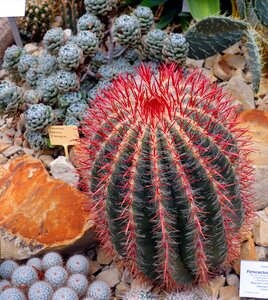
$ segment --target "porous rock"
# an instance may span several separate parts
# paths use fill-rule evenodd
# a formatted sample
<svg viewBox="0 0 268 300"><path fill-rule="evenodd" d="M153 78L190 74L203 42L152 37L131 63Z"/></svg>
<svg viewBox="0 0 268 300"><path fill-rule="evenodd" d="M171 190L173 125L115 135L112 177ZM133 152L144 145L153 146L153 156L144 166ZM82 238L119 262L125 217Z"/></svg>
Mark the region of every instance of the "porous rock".
<svg viewBox="0 0 268 300"><path fill-rule="evenodd" d="M115 268L110 268L112 269L108 269L104 271L103 271L96 276L97 280L103 281L107 283L110 287L114 287L120 282L119 273L117 269Z"/></svg>
<svg viewBox="0 0 268 300"><path fill-rule="evenodd" d="M65 252L78 251L78 249L84 249L93 244L92 239L94 235L93 230L95 226L89 212L84 210L83 205L88 199L86 196L66 183L60 180L56 180L51 178L40 161L26 155L10 162L9 169L0 177L0 232L1 254L1 259L25 259L38 254L53 250Z"/></svg>

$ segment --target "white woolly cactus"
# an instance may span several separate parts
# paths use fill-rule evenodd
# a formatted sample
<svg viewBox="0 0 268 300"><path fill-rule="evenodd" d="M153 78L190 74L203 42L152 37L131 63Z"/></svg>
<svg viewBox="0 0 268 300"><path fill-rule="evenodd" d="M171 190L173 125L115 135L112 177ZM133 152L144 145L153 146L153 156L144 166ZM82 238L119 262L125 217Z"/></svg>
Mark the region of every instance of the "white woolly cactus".
<svg viewBox="0 0 268 300"><path fill-rule="evenodd" d="M0 293L6 289L7 288L12 286L11 282L5 279L3 280L1 280L0 283Z"/></svg>
<svg viewBox="0 0 268 300"><path fill-rule="evenodd" d="M0 300L26 300L26 298L22 291L20 289L12 287L5 290L0 294Z"/></svg>
<svg viewBox="0 0 268 300"><path fill-rule="evenodd" d="M73 255L73 256L69 258L66 264L67 271L72 274L77 274L75 273L86 275L88 275L89 271L89 264L88 260L85 256L77 254L78 255Z"/></svg>
<svg viewBox="0 0 268 300"><path fill-rule="evenodd" d="M29 259L26 264L28 266L32 267L36 270L41 271L43 270L42 261L40 258L35 257L30 259Z"/></svg>
<svg viewBox="0 0 268 300"><path fill-rule="evenodd" d="M44 271L48 270L50 267L57 266L63 266L63 260L61 256L61 255L56 252L50 252L46 254L45 254L43 258L42 259L42 263Z"/></svg>
<svg viewBox="0 0 268 300"><path fill-rule="evenodd" d="M3 262L0 267L0 277L4 279L10 279L12 275L12 274L19 266L15 261L11 260L7 260Z"/></svg>
<svg viewBox="0 0 268 300"><path fill-rule="evenodd" d="M81 297L85 295L87 291L88 287L88 281L85 275L79 274L72 274L69 278L67 284L68 287L72 289Z"/></svg>
<svg viewBox="0 0 268 300"><path fill-rule="evenodd" d="M127 293L123 299L124 300L158 300L157 296L151 292L149 291L145 291L141 289L132 289Z"/></svg>
<svg viewBox="0 0 268 300"><path fill-rule="evenodd" d="M45 272L45 281L49 283L53 288L58 288L63 287L66 283L68 278L68 274L64 267L58 266L54 266L50 268Z"/></svg>
<svg viewBox="0 0 268 300"><path fill-rule="evenodd" d="M87 292L87 296L90 297L91 297L96 300L109 300L110 298L111 292L110 288L107 283L106 283L102 281L94 281L89 287Z"/></svg>
<svg viewBox="0 0 268 300"><path fill-rule="evenodd" d="M13 286L17 287L24 286L30 287L32 284L38 280L38 275L35 269L29 266L21 266L17 268L16 268L12 275L11 279Z"/></svg>
<svg viewBox="0 0 268 300"><path fill-rule="evenodd" d="M43 281L38 281L31 286L28 293L28 299L31 300L51 300L51 299L53 295L53 290L52 286L48 283Z"/></svg>
<svg viewBox="0 0 268 300"><path fill-rule="evenodd" d="M54 294L52 298L52 300L79 300L79 298L75 291L67 287L63 287L63 288L58 289Z"/></svg>

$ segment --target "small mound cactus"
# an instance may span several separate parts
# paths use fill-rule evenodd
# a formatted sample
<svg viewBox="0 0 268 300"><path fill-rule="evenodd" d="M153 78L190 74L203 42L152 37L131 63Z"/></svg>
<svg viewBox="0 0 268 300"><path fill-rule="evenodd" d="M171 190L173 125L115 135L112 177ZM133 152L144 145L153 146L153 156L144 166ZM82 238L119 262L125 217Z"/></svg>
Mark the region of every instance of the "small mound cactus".
<svg viewBox="0 0 268 300"><path fill-rule="evenodd" d="M96 281L91 284L90 285L87 292L87 297L91 297L96 300L109 300L110 298L111 293L110 288L105 282L101 281Z"/></svg>
<svg viewBox="0 0 268 300"><path fill-rule="evenodd" d="M66 116L71 117L73 117L80 121L83 120L84 117L87 112L88 106L89 105L85 102L81 101L81 102L74 103L69 106L66 111Z"/></svg>
<svg viewBox="0 0 268 300"><path fill-rule="evenodd" d="M94 200L94 210L96 214L96 221L100 225L101 239L108 249L131 261L133 269L142 273L157 284L170 288L174 288L208 281L208 275L238 254L238 244L233 242L239 238L240 228L247 228L252 208L249 202L250 192L250 175L252 171L247 156L247 138L243 135L244 131L235 126L236 118L235 110L229 99L225 98L220 89L211 84L201 73L194 71L185 73L174 64L162 66L155 75L149 67L141 66L138 70L138 75L115 79L108 90L102 90L103 96L96 98L84 121L82 130L85 135L81 140L80 150L83 155L80 162L82 166L81 175L89 196Z"/></svg>
<svg viewBox="0 0 268 300"><path fill-rule="evenodd" d="M55 28L48 30L44 36L43 41L44 39L44 44L45 48L49 53L53 54L57 54L61 46L63 46L64 42L64 33L62 29L60 28Z"/></svg>
<svg viewBox="0 0 268 300"><path fill-rule="evenodd" d="M22 291L20 289L12 287L5 290L0 294L0 300L26 300L26 298Z"/></svg>
<svg viewBox="0 0 268 300"><path fill-rule="evenodd" d="M63 267L59 266L54 266L50 268L45 272L45 281L49 283L53 288L58 288L63 287L66 283L68 278L68 274L66 270Z"/></svg>
<svg viewBox="0 0 268 300"><path fill-rule="evenodd" d="M26 131L24 135L31 148L35 150L39 150L47 148L48 142L47 138L45 137L43 133L35 131Z"/></svg>
<svg viewBox="0 0 268 300"><path fill-rule="evenodd" d="M83 61L83 52L80 47L79 48L76 44L70 43L65 45L60 48L58 56L58 60L60 65L63 69L68 71L75 70Z"/></svg>
<svg viewBox="0 0 268 300"><path fill-rule="evenodd" d="M81 274L72 274L69 278L67 284L67 286L75 291L78 295L78 296L83 297L86 293L88 289L88 282L87 277Z"/></svg>
<svg viewBox="0 0 268 300"><path fill-rule="evenodd" d="M146 291L139 289L133 289L128 292L123 299L124 300L158 300L157 296L154 294L148 291ZM185 300L188 300L186 297Z"/></svg>
<svg viewBox="0 0 268 300"><path fill-rule="evenodd" d="M69 107L71 104L79 102L83 100L83 98L82 93L78 92L69 92L71 93L67 93L59 97L59 105L63 108Z"/></svg>
<svg viewBox="0 0 268 300"><path fill-rule="evenodd" d="M78 273L79 274L88 275L89 271L89 264L88 260L85 256L77 254L78 255L73 255L73 256L69 258L66 264L67 271L72 274Z"/></svg>
<svg viewBox="0 0 268 300"><path fill-rule="evenodd" d="M31 300L49 300L52 298L53 294L53 290L52 286L48 283L43 281L38 281L31 286L28 293L28 299Z"/></svg>
<svg viewBox="0 0 268 300"><path fill-rule="evenodd" d="M24 51L22 48L15 45L12 46L6 49L3 60L4 60L3 64L3 68L7 69L8 70L16 69L17 68L21 57L24 53Z"/></svg>
<svg viewBox="0 0 268 300"><path fill-rule="evenodd" d="M0 267L0 274L1 278L6 279L10 279L12 275L12 274L19 266L15 261L11 260L7 260L3 262Z"/></svg>
<svg viewBox="0 0 268 300"><path fill-rule="evenodd" d="M59 254L55 252L50 252L46 254L45 254L43 258L42 257L42 262L43 268L45 271L49 269L50 267L57 266L63 266L63 260L60 254Z"/></svg>
<svg viewBox="0 0 268 300"><path fill-rule="evenodd" d="M39 65L39 69L41 73L45 76L48 76L52 74L57 70L58 66L57 59L55 56L51 55L50 54L45 52L39 58L39 62L38 60Z"/></svg>
<svg viewBox="0 0 268 300"><path fill-rule="evenodd" d="M39 104L34 104L29 106L25 113L25 121L27 129L31 131L36 131L41 130L52 124L54 120L54 117L52 113L52 107L48 106L41 103Z"/></svg>
<svg viewBox="0 0 268 300"><path fill-rule="evenodd" d="M11 279L12 283L15 287L25 286L29 287L35 282L38 280L38 275L35 269L29 266L21 266L17 268L16 268L12 275Z"/></svg>
<svg viewBox="0 0 268 300"><path fill-rule="evenodd" d="M146 57L153 61L161 61L162 59L162 51L165 38L166 40L167 34L165 31L159 29L155 29L150 31L144 36L143 37L142 41L143 47L143 51Z"/></svg>
<svg viewBox="0 0 268 300"><path fill-rule="evenodd" d="M63 70L60 70L57 74L55 80L57 87L60 93L62 94L74 91L77 91L79 87L79 80L77 75L75 72L71 72Z"/></svg>
<svg viewBox="0 0 268 300"><path fill-rule="evenodd" d="M117 0L85 0L84 2L86 10L89 13L91 13L98 16L104 16L111 12L115 7L117 3Z"/></svg>
<svg viewBox="0 0 268 300"><path fill-rule="evenodd" d="M93 57L96 53L99 45L99 41L95 34L89 31L82 31L78 33L75 41L78 46L82 49L84 56L89 57Z"/></svg>
<svg viewBox="0 0 268 300"><path fill-rule="evenodd" d="M69 117L67 115L64 121L63 125L70 126L75 126L80 127L80 122L74 117Z"/></svg>
<svg viewBox="0 0 268 300"><path fill-rule="evenodd" d="M30 259L29 259L26 264L28 266L32 267L36 270L38 271L42 271L43 270L42 261L40 258L35 257Z"/></svg>
<svg viewBox="0 0 268 300"><path fill-rule="evenodd" d="M25 78L26 74L31 67L37 67L38 63L38 61L37 57L29 54L26 54L21 56L18 64L18 69L20 76Z"/></svg>
<svg viewBox="0 0 268 300"><path fill-rule="evenodd" d="M0 83L0 115L2 115L7 114L7 115L16 113L20 105L23 101L23 96L22 89L18 87L14 84L9 82L4 81Z"/></svg>
<svg viewBox="0 0 268 300"><path fill-rule="evenodd" d="M54 105L58 100L57 96L58 96L59 91L55 81L55 77L51 76L48 77L43 79L40 84L38 89L43 99L44 104L50 105Z"/></svg>
<svg viewBox="0 0 268 300"><path fill-rule="evenodd" d="M52 298L52 300L79 300L79 298L75 291L67 287L63 287L63 288L58 289L54 294Z"/></svg>
<svg viewBox="0 0 268 300"><path fill-rule="evenodd" d="M147 34L151 28L154 23L154 16L152 10L148 7L143 6L139 6L133 11L133 15L138 19L140 26L142 36L143 35Z"/></svg>
<svg viewBox="0 0 268 300"><path fill-rule="evenodd" d="M141 31L138 20L135 16L121 15L121 16L115 19L113 30L115 38L118 43L127 47L131 47L136 46L140 42L141 36Z"/></svg>
<svg viewBox="0 0 268 300"><path fill-rule="evenodd" d="M97 38L101 39L103 35L102 30L102 24L98 17L95 16L95 15L87 13L80 17L77 23L77 27L78 31L89 31L95 34Z"/></svg>
<svg viewBox="0 0 268 300"><path fill-rule="evenodd" d="M3 280L1 280L0 283L0 293L3 291L7 288L8 288L12 286L11 282L5 279Z"/></svg>

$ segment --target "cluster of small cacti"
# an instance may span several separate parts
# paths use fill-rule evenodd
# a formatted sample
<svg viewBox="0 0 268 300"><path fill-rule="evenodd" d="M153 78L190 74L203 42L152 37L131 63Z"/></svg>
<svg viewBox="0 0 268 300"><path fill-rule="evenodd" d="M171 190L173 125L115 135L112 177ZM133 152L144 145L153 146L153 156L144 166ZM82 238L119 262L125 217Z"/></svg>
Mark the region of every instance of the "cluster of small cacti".
<svg viewBox="0 0 268 300"><path fill-rule="evenodd" d="M109 300L111 293L109 286L104 282L100 281L96 281L89 284L88 276L89 272L89 264L88 260L85 256L78 254L71 256L65 264L61 256L55 252L49 252L41 258L35 257L28 260L25 265L20 265L12 260L4 261L0 266L0 300L14 299L19 300L77 300L81 299L102 300Z"/></svg>

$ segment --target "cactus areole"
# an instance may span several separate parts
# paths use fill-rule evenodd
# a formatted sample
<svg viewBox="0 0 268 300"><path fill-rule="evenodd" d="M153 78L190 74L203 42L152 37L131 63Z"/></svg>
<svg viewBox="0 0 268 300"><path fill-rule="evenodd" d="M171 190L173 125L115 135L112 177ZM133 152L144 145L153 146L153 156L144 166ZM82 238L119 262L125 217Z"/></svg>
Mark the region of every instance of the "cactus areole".
<svg viewBox="0 0 268 300"><path fill-rule="evenodd" d="M85 120L83 129L84 137L80 142L81 172L85 188L93 202L92 208L95 212L101 240L107 249L115 250L118 254L132 262L132 267L155 282L170 288L205 282L217 268L234 257L240 232L249 218L251 211L249 202L251 177L252 170L248 158L248 142L244 130L237 128L235 113L231 103L217 86L212 84L198 71L189 71L186 75L174 65L162 65L156 75L147 67L139 67L138 76L118 77L108 90L103 90L103 95L97 97Z"/></svg>

